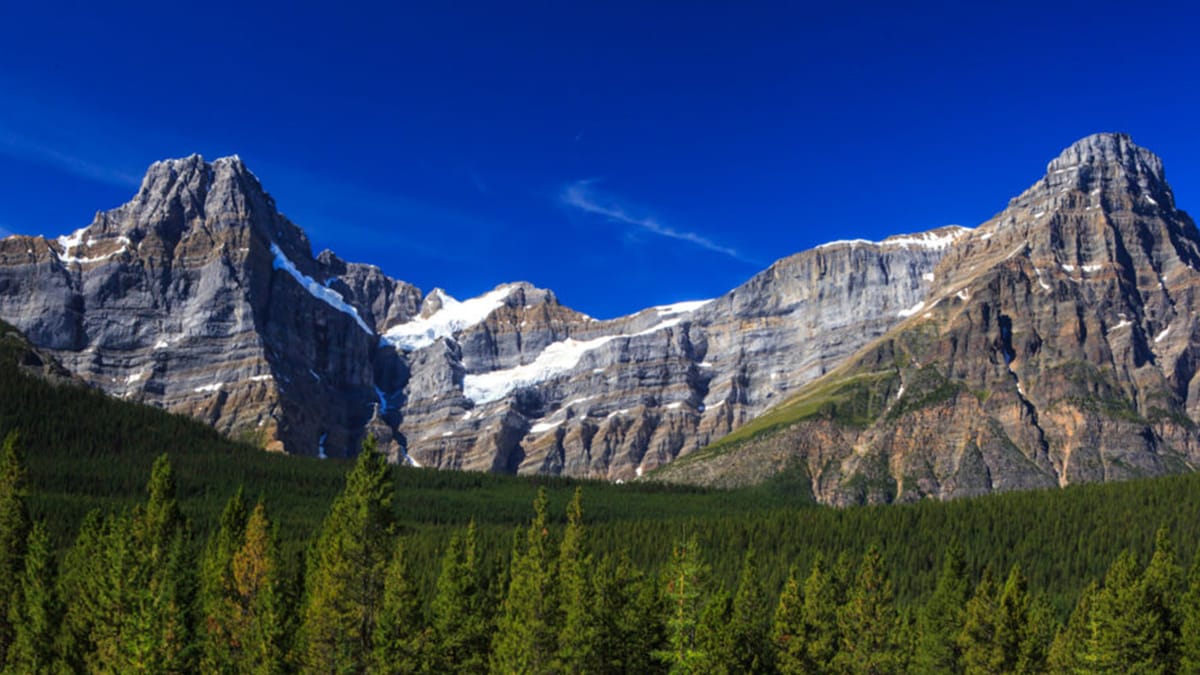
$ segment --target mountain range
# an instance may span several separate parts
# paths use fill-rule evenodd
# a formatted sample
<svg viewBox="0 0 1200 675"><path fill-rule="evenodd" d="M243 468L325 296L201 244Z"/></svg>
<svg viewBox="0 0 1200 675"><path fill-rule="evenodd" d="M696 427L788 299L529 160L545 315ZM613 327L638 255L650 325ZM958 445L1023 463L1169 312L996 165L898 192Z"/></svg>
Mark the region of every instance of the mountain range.
<svg viewBox="0 0 1200 675"><path fill-rule="evenodd" d="M1200 463L1200 334L1194 316L1200 279L1200 234L1187 214L1177 209L1159 158L1120 134L1096 134L1076 142L1050 163L1046 174L992 219L973 229L954 226L877 241L838 241L784 258L719 298L654 307L617 319L599 321L561 304L553 292L519 281L462 302L437 289L426 293L369 265L347 262L326 250L314 256L305 233L283 216L257 179L237 156L208 162L198 156L153 163L133 200L61 238L15 235L0 241L0 316L79 379L114 396L143 401L204 420L224 433L293 455L351 456L369 433L393 460L421 466L630 480L652 473L658 479L733 486L794 470L818 501L835 504L940 498L1186 471Z"/></svg>

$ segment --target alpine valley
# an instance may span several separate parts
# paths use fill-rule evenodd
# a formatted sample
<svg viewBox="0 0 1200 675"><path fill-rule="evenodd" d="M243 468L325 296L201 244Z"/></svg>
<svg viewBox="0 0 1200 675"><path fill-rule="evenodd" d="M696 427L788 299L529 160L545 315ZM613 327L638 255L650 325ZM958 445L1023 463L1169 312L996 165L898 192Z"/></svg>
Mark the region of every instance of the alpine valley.
<svg viewBox="0 0 1200 675"><path fill-rule="evenodd" d="M783 259L717 299L654 307L617 319L599 321L562 305L552 291L514 282L462 302L435 288L428 294L369 265L345 262L328 250L314 256L305 233L283 216L257 179L236 156L208 162L197 156L154 163L132 201L57 239L19 235L0 240L0 316L77 378L116 397L142 401L203 420L222 432L279 452L336 457L353 456L368 433L393 461L443 468L628 480L641 477L724 486L749 485L792 471L820 503L840 504L938 499L1190 471L1200 464L1200 322L1200 230L1175 204L1159 158L1121 134L1096 134L1067 147L1042 177L1000 213L975 229L949 227L882 240L833 242Z"/></svg>

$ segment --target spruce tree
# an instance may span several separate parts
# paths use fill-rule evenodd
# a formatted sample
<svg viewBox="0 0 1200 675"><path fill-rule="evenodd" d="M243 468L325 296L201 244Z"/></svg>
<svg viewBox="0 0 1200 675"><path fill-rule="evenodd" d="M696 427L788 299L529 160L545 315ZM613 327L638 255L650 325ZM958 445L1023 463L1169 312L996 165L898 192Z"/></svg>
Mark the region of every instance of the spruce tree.
<svg viewBox="0 0 1200 675"><path fill-rule="evenodd" d="M657 618L664 612L660 597L651 580L630 562L627 552L622 551L615 561L609 560L600 566L600 572L593 576L594 596L597 600L595 640L586 672L591 673L634 674L658 672L662 666L652 655L661 648L664 637L664 628Z"/></svg>
<svg viewBox="0 0 1200 675"><path fill-rule="evenodd" d="M808 658L807 632L804 620L804 600L801 584L797 576L797 570L794 565L790 570L775 610L771 632L771 641L776 666L781 675L798 675L815 671Z"/></svg>
<svg viewBox="0 0 1200 675"><path fill-rule="evenodd" d="M992 647L996 672L1024 672L1039 671L1044 664L1044 658L1039 651L1041 647L1030 640L1031 614L1032 601L1028 594L1027 581L1019 566L1014 564L998 597L998 610ZM1018 666L1024 658L1028 663L1023 667Z"/></svg>
<svg viewBox="0 0 1200 675"><path fill-rule="evenodd" d="M236 604L232 568L233 556L243 542L249 510L240 487L226 504L222 512L218 529L210 538L201 561L199 600L201 617L199 631L201 669L209 673L233 673L235 659L233 653L238 647L231 632Z"/></svg>
<svg viewBox="0 0 1200 675"><path fill-rule="evenodd" d="M233 609L229 633L235 648L232 653L232 672L271 675L282 671L284 666L284 653L283 642L286 623L278 565L277 545L264 502L259 501L245 524L243 542L231 559L232 594L229 599Z"/></svg>
<svg viewBox="0 0 1200 675"><path fill-rule="evenodd" d="M882 556L877 547L873 546L865 553L852 587L848 589L846 602L837 614L842 647L833 660L837 670L850 673L891 673L901 670L902 658L896 639L898 619L893 602L893 589L883 564Z"/></svg>
<svg viewBox="0 0 1200 675"><path fill-rule="evenodd" d="M23 567L23 557L30 528L26 502L28 495L23 450L16 431L12 431L6 436L0 449L0 662L2 664L14 637L14 628L9 619L10 605L18 588L17 584Z"/></svg>
<svg viewBox="0 0 1200 675"><path fill-rule="evenodd" d="M135 638L126 642L128 649L125 655L131 667L143 672L182 672L190 670L189 653L190 640L187 615L193 595L194 569L187 547L185 524L178 505L174 475L168 457L164 453L155 460L147 490L149 499L136 510L132 523L135 546L133 563L141 584L134 591L135 612L125 633Z"/></svg>
<svg viewBox="0 0 1200 675"><path fill-rule="evenodd" d="M733 600L731 621L728 627L732 645L730 666L733 673L758 673L772 670L772 659L768 641L769 625L769 610L767 604L766 594L752 548L744 556L737 589Z"/></svg>
<svg viewBox="0 0 1200 675"><path fill-rule="evenodd" d="M415 673L421 669L426 636L422 626L417 595L408 568L403 539L398 538L387 569L383 592L383 598L375 628L373 643L373 673L392 674Z"/></svg>
<svg viewBox="0 0 1200 675"><path fill-rule="evenodd" d="M491 671L495 673L537 673L553 672L555 656L557 651L558 623L552 548L546 517L546 496L544 488L539 488L534 504L535 513L523 543L518 539L513 551L508 591L497 620L496 633L492 644Z"/></svg>
<svg viewBox="0 0 1200 675"><path fill-rule="evenodd" d="M1104 586L1094 600L1087 663L1094 672L1115 672L1168 673L1170 665L1163 657L1163 644L1168 638L1169 627L1163 625L1162 615L1155 603L1151 585L1139 572L1136 560L1131 552L1125 551L1116 559L1105 578Z"/></svg>
<svg viewBox="0 0 1200 675"><path fill-rule="evenodd" d="M428 667L435 672L483 673L487 671L489 645L492 635L486 613L487 604L476 553L476 528L473 520L462 535L454 534L444 555L431 610L431 653L426 656Z"/></svg>
<svg viewBox="0 0 1200 675"><path fill-rule="evenodd" d="M1075 607L1070 616L1066 625L1059 630L1055 636L1048 653L1048 672L1064 675L1084 674L1090 672L1087 666L1087 657L1088 645L1091 635L1091 615L1093 598L1099 590L1097 584L1093 581L1083 589Z"/></svg>
<svg viewBox="0 0 1200 675"><path fill-rule="evenodd" d="M89 658L96 652L94 633L96 623L102 619L103 608L99 600L99 589L108 573L105 567L107 551L105 545L107 524L98 511L92 510L85 518L74 543L65 556L58 576L57 593L64 603L64 615L58 638L59 671L84 672Z"/></svg>
<svg viewBox="0 0 1200 675"><path fill-rule="evenodd" d="M962 657L963 671L969 674L1003 672L999 670L1004 660L1004 655L997 651L997 625L1000 620L999 595L990 568L985 568L982 576L965 608L962 630L959 634L957 642Z"/></svg>
<svg viewBox="0 0 1200 675"><path fill-rule="evenodd" d="M1150 670L1162 672L1177 672L1180 660L1180 641L1181 619L1179 607L1184 580L1182 570L1176 560L1173 546L1170 540L1168 531L1164 525L1156 533L1155 551L1142 576L1141 582L1146 614L1154 627L1151 631L1152 643L1144 646Z"/></svg>
<svg viewBox="0 0 1200 675"><path fill-rule="evenodd" d="M59 603L54 591L54 558L44 525L38 521L30 531L22 574L18 577L17 590L8 612L9 623L14 627L14 638L6 656L6 672L34 675L53 672L55 660L55 642L61 619Z"/></svg>
<svg viewBox="0 0 1200 675"><path fill-rule="evenodd" d="M812 668L811 672L830 672L835 668L834 660L840 648L841 634L838 619L839 610L844 601L845 588L840 578L825 569L823 560L818 556L814 561L803 588L804 606L803 615L807 654L807 662Z"/></svg>
<svg viewBox="0 0 1200 675"><path fill-rule="evenodd" d="M666 664L669 672L673 674L702 672L706 656L700 646L698 632L700 625L704 582L707 576L707 568L701 561L698 542L694 534L685 542L678 542L674 545L671 558L665 572L665 594L667 615L666 624L667 648L656 651L656 656Z"/></svg>
<svg viewBox="0 0 1200 675"><path fill-rule="evenodd" d="M384 457L376 451L373 438L368 436L354 466L347 476L345 489L334 501L311 551L305 582L306 596L300 631L302 671L316 673L360 673L369 666L375 620L382 597L387 561L391 552L392 504L394 489L391 471Z"/></svg>
<svg viewBox="0 0 1200 675"><path fill-rule="evenodd" d="M916 631L916 645L913 661L914 670L921 672L951 674L961 672L960 655L957 643L957 637L963 626L964 607L971 595L971 589L966 574L966 566L961 549L956 545L951 545L945 552L935 591L918 613Z"/></svg>
<svg viewBox="0 0 1200 675"><path fill-rule="evenodd" d="M1180 672L1191 673L1200 673L1200 550L1194 554L1193 563L1187 576L1187 588L1179 603L1180 640L1179 642Z"/></svg>
<svg viewBox="0 0 1200 675"><path fill-rule="evenodd" d="M709 597L701 612L696 638L699 667L694 670L709 675L732 675L738 672L734 667L734 655L735 645L732 624L732 610L733 596L722 586Z"/></svg>
<svg viewBox="0 0 1200 675"><path fill-rule="evenodd" d="M582 489L577 487L567 513L568 522L559 551L558 563L559 615L562 619L558 635L557 672L574 674L590 672L597 660L594 651L597 640L595 612L593 608L589 572L592 566L592 559L587 549L582 518Z"/></svg>

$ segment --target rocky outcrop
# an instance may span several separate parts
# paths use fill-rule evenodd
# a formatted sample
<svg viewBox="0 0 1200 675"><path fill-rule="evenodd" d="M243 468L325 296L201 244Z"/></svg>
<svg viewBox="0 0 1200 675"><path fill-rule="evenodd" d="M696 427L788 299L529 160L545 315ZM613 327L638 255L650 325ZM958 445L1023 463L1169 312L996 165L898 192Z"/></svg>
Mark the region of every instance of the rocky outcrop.
<svg viewBox="0 0 1200 675"><path fill-rule="evenodd" d="M1103 134L1082 139L1049 164L1047 175L1010 203L1007 209L955 242L934 270L936 282L920 307L900 324L780 408L709 449L665 470L662 477L732 485L762 480L764 467L803 466L819 499L834 504L939 498L1161 474L1194 468L1200 461L1196 424L1200 381L1197 370L1200 233L1187 215L1176 208L1159 159L1123 135Z"/></svg>

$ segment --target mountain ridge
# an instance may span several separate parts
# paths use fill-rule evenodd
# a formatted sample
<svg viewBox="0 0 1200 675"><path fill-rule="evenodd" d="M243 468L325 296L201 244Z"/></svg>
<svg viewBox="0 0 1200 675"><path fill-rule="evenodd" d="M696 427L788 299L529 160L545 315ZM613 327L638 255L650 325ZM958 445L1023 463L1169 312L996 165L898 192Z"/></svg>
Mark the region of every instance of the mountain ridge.
<svg viewBox="0 0 1200 675"><path fill-rule="evenodd" d="M281 215L254 175L235 157L206 162L198 155L153 164L132 202L101 214L86 228L56 240L19 236L0 241L0 314L97 387L206 419L227 433L252 433L268 448L302 454L351 455L365 432L374 435L393 459L421 465L628 480L702 449L838 370L898 329L908 330L977 294L982 275L1010 264L1009 276L987 283L1020 283L1040 291L1104 273L1122 271L1108 295L1140 292L1146 269L1177 275L1176 261L1200 261L1193 223L1176 208L1159 159L1121 134L1097 134L1073 144L1048 165L1047 174L994 218L973 229L953 225L879 241L837 241L782 258L732 291L710 300L648 308L627 316L598 321L561 304L553 292L522 282L503 284L476 298L459 301L437 288L426 294L370 265L346 262L327 249L314 257L304 232ZM1084 216L1108 215L1136 230L1138 217L1161 220L1154 241L1171 245L1137 249L1135 231L1116 236ZM1143 315L1173 305L1140 300L1120 305L1138 325L1134 355L1163 330L1160 319ZM956 336L982 348L1008 339L995 335L982 343L973 329ZM1200 353L1189 347L1172 350L1186 353L1178 380ZM1104 252L1120 243L1130 264Z"/></svg>

